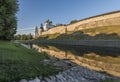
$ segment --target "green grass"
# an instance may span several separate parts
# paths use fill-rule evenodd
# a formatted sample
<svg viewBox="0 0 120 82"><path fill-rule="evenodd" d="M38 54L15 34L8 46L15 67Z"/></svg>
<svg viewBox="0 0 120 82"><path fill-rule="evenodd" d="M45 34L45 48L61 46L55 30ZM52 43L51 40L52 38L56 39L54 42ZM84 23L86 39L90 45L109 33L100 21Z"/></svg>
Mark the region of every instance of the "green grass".
<svg viewBox="0 0 120 82"><path fill-rule="evenodd" d="M100 82L119 82L119 80L115 79L117 80L113 79L107 78L104 80Z"/></svg>
<svg viewBox="0 0 120 82"><path fill-rule="evenodd" d="M47 40L51 39L54 39L58 37L59 36L61 35L58 33L54 33L56 34L52 34L44 35L40 36L38 39L44 40L49 39Z"/></svg>
<svg viewBox="0 0 120 82"><path fill-rule="evenodd" d="M44 59L48 58L48 55L46 54L39 53L31 49L27 49L23 47L18 44L12 43L14 42L0 41L0 82L8 82L17 81L24 78L27 79L33 78L37 76L44 76L42 77L54 74L58 72L60 70L56 70L54 66L50 64L46 65L44 65L41 61Z"/></svg>
<svg viewBox="0 0 120 82"><path fill-rule="evenodd" d="M108 34L116 33L116 34L120 35L120 25L116 25L112 26L106 26L93 28L86 29L80 30L82 31L86 34L92 35L95 36L97 34L103 33Z"/></svg>

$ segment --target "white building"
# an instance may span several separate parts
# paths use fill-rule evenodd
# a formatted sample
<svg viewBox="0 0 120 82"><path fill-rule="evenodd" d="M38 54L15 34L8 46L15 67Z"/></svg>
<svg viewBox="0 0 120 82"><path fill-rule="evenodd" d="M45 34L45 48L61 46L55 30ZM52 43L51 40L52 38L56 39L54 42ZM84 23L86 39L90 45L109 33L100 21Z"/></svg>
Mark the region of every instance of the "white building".
<svg viewBox="0 0 120 82"><path fill-rule="evenodd" d="M34 33L34 38L37 38L42 35L42 32L47 31L49 29L54 27L54 25L52 25L52 20L51 22L48 18L47 22L46 20L43 27L42 23L39 29L38 28L36 25L34 32L35 34Z"/></svg>
<svg viewBox="0 0 120 82"><path fill-rule="evenodd" d="M46 20L43 27L44 31L45 31L55 26L53 25L52 24L52 20L51 22L48 18L47 22Z"/></svg>

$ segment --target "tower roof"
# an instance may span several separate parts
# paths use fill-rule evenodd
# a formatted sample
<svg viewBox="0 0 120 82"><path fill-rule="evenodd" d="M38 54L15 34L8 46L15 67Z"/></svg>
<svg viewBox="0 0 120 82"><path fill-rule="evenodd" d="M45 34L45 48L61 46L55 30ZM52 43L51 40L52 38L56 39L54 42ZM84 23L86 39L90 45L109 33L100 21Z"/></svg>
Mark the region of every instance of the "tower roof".
<svg viewBox="0 0 120 82"><path fill-rule="evenodd" d="M47 23L51 24L53 22L51 21L49 19L44 22Z"/></svg>

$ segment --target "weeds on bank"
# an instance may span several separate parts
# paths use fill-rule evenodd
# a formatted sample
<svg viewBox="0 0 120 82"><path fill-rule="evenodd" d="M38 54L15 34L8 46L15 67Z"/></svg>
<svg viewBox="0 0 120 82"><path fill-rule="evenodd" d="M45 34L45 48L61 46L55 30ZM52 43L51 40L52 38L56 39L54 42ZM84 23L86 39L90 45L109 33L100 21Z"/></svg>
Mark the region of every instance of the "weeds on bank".
<svg viewBox="0 0 120 82"><path fill-rule="evenodd" d="M42 60L48 58L48 55L44 53L39 53L31 49L27 49L17 44L10 42L8 42L0 41L0 82L6 82L19 81L21 79L27 79L34 78L38 76L38 77L40 76L44 77L46 76L55 74L59 72L61 70L56 69L52 64L46 64L48 65L43 64Z"/></svg>

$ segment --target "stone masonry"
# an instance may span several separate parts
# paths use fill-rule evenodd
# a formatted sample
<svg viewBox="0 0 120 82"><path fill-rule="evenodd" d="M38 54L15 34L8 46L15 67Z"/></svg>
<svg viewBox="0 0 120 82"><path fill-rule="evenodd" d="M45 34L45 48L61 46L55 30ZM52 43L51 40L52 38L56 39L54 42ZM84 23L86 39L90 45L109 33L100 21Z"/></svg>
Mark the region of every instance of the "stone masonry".
<svg viewBox="0 0 120 82"><path fill-rule="evenodd" d="M79 66L75 66L77 67L74 67L70 69L63 72L60 72L59 74L52 76L41 78L43 77L36 77L35 79L31 80L27 81L29 80L23 79L18 82L99 82L105 79L106 78L117 79L115 78L114 78L108 75L100 73L97 72L86 68Z"/></svg>

